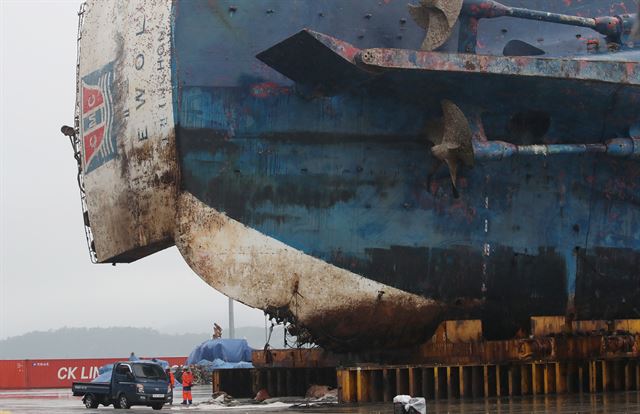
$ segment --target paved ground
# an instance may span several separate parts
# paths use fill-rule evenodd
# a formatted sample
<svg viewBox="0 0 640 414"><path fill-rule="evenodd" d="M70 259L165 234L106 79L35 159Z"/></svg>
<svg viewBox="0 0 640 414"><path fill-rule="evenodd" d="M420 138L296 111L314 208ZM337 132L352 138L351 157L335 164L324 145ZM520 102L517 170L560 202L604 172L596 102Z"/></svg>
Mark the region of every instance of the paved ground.
<svg viewBox="0 0 640 414"><path fill-rule="evenodd" d="M440 414L473 414L488 413L521 414L554 413L572 414L577 413L640 413L640 392L631 392L602 395L582 395L554 397L525 397L468 401L434 402L429 400L426 412ZM57 414L75 412L108 412L113 407L101 407L96 410L85 410L80 398L71 396L70 391L66 389L51 390L0 391L0 414L17 413L48 413ZM193 411L200 413L232 414L265 412L270 413L306 414L323 413L356 413L361 414L370 413L393 414L393 407L389 404L372 404L360 406L334 406L315 408L292 408L289 403L276 403L268 405L244 405L230 408L218 407L202 403L209 398L210 387L195 387L194 400L199 405L187 408L179 405L167 406L161 412ZM133 407L133 412L155 412L149 407ZM119 414L130 410L119 410Z"/></svg>

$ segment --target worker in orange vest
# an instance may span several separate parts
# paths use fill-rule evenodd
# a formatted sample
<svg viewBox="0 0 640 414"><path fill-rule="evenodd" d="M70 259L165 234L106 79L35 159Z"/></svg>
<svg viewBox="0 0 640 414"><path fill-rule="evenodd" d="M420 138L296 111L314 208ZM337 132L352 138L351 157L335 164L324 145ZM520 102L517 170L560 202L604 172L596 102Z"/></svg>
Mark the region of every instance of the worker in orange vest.
<svg viewBox="0 0 640 414"><path fill-rule="evenodd" d="M169 381L171 393L173 394L173 392L175 384L175 377L173 373L171 372L171 368L167 366L166 371ZM173 399L172 399L170 403L170 405L172 405Z"/></svg>
<svg viewBox="0 0 640 414"><path fill-rule="evenodd" d="M183 400L182 405L192 405L192 397L191 388L193 384L193 375L190 370L189 366L184 366L183 369L182 379L183 391Z"/></svg>

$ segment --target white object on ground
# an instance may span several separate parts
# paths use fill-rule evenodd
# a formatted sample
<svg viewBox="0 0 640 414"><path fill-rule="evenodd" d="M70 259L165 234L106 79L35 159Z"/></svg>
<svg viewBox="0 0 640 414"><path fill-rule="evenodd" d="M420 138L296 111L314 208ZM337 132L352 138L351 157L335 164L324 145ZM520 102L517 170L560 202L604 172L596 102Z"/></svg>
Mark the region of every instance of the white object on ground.
<svg viewBox="0 0 640 414"><path fill-rule="evenodd" d="M405 412L409 412L410 408L412 408L416 411L421 414L426 414L426 402L425 398L419 397L413 398L408 395L398 395L393 399L393 403L399 403L403 404Z"/></svg>
<svg viewBox="0 0 640 414"><path fill-rule="evenodd" d="M421 397L417 397L415 398L411 398L407 404L406 403L404 407L407 412L411 408L412 408L416 411L421 414L426 414L426 402L425 398Z"/></svg>
<svg viewBox="0 0 640 414"><path fill-rule="evenodd" d="M411 400L411 396L407 395L398 395L394 397L393 402L394 403L399 403L406 404Z"/></svg>

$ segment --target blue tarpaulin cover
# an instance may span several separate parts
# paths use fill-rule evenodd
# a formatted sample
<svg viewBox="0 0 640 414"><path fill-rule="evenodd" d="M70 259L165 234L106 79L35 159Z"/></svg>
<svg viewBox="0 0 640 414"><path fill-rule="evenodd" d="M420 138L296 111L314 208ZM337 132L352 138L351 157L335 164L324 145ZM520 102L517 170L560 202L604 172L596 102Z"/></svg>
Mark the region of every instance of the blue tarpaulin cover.
<svg viewBox="0 0 640 414"><path fill-rule="evenodd" d="M236 362L226 362L217 358L213 360L215 361L202 360L195 364L202 367L207 371L210 372L214 370L223 369L253 368L253 363L244 361Z"/></svg>
<svg viewBox="0 0 640 414"><path fill-rule="evenodd" d="M217 369L249 368L253 368L251 362L253 349L250 347L245 339L212 339L204 342L198 346L192 351L187 360L187 364L191 364L203 366L210 370Z"/></svg>

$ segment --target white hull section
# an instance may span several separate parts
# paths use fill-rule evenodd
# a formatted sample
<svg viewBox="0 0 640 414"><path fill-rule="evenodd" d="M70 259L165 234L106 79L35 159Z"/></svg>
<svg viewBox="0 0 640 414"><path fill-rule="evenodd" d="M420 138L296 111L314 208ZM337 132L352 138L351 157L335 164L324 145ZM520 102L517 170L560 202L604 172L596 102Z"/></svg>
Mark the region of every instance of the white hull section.
<svg viewBox="0 0 640 414"><path fill-rule="evenodd" d="M405 335L413 331L417 335L434 323L433 319L438 313L439 306L433 301L371 280L308 255L242 224L206 205L185 191L179 197L175 243L189 265L205 282L226 295L247 305L269 311L279 309L292 314L297 326L306 328L321 342L328 341L332 346L352 348L353 343L375 343L377 337L388 337L381 342L389 342L388 336L403 333L404 339L413 342L417 338Z"/></svg>

